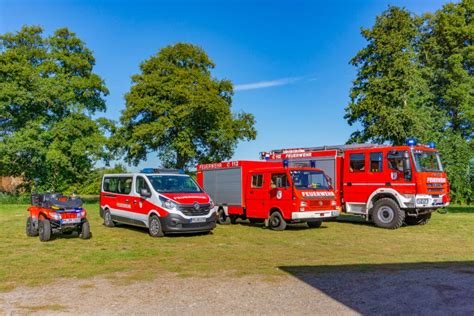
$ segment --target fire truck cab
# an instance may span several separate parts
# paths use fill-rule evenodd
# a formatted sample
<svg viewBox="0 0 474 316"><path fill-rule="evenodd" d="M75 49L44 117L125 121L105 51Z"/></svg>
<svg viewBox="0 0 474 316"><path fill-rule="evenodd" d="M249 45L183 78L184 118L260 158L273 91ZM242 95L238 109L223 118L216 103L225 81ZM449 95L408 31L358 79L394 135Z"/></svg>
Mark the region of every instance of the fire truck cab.
<svg viewBox="0 0 474 316"><path fill-rule="evenodd" d="M339 215L336 205L335 194L326 176L322 170L309 167L289 167L284 163L251 161L234 161L200 165L198 166L197 181L216 203L217 211L217 220L220 224L235 223L238 218L247 219L252 223L263 222L273 230L284 230L288 223L297 223L306 222L309 227L319 227L322 221L333 219Z"/></svg>
<svg viewBox="0 0 474 316"><path fill-rule="evenodd" d="M418 145L412 142L404 146L397 146L366 144L361 144L278 150L261 153L261 158L270 161L281 161L285 159L289 161L290 166L311 166L323 169L331 178L335 188L338 206L342 206L342 211L349 214L361 215L370 220L380 227L394 229L399 227L404 223L410 225L427 223L435 210L449 205L449 187L446 174L441 163L438 151L431 145Z"/></svg>

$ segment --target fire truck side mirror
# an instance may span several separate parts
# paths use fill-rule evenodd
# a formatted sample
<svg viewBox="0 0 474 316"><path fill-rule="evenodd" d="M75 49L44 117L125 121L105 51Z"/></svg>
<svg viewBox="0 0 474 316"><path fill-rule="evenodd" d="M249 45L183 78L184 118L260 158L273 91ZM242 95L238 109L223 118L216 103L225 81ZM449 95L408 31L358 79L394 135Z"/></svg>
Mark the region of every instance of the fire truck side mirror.
<svg viewBox="0 0 474 316"><path fill-rule="evenodd" d="M412 172L410 158L409 154L406 150L403 155L403 162L404 178L409 181L413 180L412 179Z"/></svg>

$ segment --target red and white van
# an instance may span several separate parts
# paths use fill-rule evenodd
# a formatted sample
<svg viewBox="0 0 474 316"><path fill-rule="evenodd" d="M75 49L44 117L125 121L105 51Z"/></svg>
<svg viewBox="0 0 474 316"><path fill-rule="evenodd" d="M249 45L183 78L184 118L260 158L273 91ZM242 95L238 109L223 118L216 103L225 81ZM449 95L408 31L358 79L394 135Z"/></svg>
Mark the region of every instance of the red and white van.
<svg viewBox="0 0 474 316"><path fill-rule="evenodd" d="M196 183L191 177L176 170L146 168L139 173L115 174L107 174L103 176L101 188L100 203L100 215L104 220L104 225L111 228L117 223L121 223L148 228L151 236L156 237L162 236L166 233L208 232L215 228L216 216L213 201Z"/></svg>
<svg viewBox="0 0 474 316"><path fill-rule="evenodd" d="M309 227L315 228L320 226L323 221L334 219L339 215L336 204L336 198L333 190L324 172L320 169L305 167L288 167L281 163L252 161L233 161L217 163L198 165L197 181L216 202L218 222L222 224L230 222L235 223L237 218L248 219L251 223L264 222L273 230L284 230L287 223L299 223L306 222Z"/></svg>

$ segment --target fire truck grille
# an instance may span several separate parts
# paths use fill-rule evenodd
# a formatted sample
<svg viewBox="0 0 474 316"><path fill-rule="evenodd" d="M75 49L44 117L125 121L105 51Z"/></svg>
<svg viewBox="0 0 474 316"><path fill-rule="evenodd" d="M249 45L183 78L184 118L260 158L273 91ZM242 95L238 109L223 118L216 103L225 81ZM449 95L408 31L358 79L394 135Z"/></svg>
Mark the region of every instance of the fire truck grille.
<svg viewBox="0 0 474 316"><path fill-rule="evenodd" d="M437 183L429 183L428 185L427 183L428 191L429 192L433 192L444 193L444 189L443 184Z"/></svg>
<svg viewBox="0 0 474 316"><path fill-rule="evenodd" d="M331 206L331 200L316 200L312 201L309 201L309 207L314 208L328 208L326 207ZM320 203L321 202L323 203Z"/></svg>
<svg viewBox="0 0 474 316"><path fill-rule="evenodd" d="M210 209L210 204L200 204L199 210L195 208L194 205L181 205L179 208L179 209L184 215L191 216L199 216L206 215L209 213Z"/></svg>

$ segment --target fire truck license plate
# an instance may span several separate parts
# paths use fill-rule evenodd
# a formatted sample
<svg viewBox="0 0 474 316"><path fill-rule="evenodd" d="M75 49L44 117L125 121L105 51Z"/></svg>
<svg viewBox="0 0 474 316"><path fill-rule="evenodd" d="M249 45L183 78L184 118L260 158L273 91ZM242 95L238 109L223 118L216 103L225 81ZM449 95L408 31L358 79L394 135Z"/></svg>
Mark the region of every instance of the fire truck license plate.
<svg viewBox="0 0 474 316"><path fill-rule="evenodd" d="M66 219L62 219L61 222L63 224L71 224L78 223L82 220L79 218L70 218Z"/></svg>
<svg viewBox="0 0 474 316"><path fill-rule="evenodd" d="M199 217L195 218L191 218L191 223L199 223L207 221L205 220L207 219L202 217Z"/></svg>

